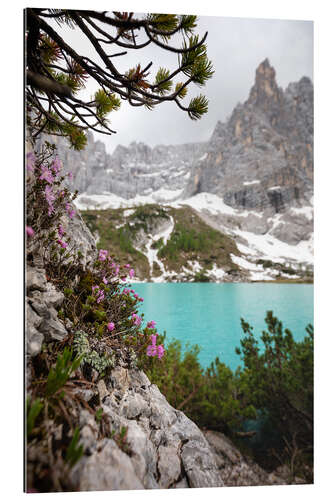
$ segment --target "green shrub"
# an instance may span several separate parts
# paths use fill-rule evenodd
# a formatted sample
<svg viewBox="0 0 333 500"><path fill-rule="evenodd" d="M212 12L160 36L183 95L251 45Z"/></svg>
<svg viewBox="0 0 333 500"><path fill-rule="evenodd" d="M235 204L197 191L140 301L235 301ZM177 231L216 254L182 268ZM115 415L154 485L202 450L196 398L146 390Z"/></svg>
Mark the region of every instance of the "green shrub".
<svg viewBox="0 0 333 500"><path fill-rule="evenodd" d="M299 474L304 473L303 466L306 461L312 465L313 458L313 328L310 324L306 329L307 334L303 341L296 342L289 329L284 329L281 321L274 317L272 311L268 311L265 319L267 326L267 331L263 331L261 337L263 348L260 347L259 342L254 336L252 327L242 319L242 326L245 336L241 341L241 349L236 350L243 360L244 368L241 377L245 393L249 400L260 412L262 416L268 418L271 423L279 432L284 445L283 460L290 460L291 471L299 466Z"/></svg>
<svg viewBox="0 0 333 500"><path fill-rule="evenodd" d="M312 482L313 446L313 328L309 325L306 329L307 334L303 341L297 343L288 329L283 329L282 323L269 311L266 317L267 331L262 332L261 342L255 338L252 327L242 319L241 325L245 335L236 351L242 358L244 367L233 372L217 358L205 371L198 362L199 346L186 346L183 355L180 341L176 340L169 343L164 357L159 363L152 363L151 359L145 361L144 368L151 381L156 384L172 406L185 412L198 426L224 432L230 437L239 441L238 436L244 435L244 424L251 419L258 419L257 425L260 429L260 440L265 446L261 466L266 467L273 463L275 468L281 461L289 466L292 478L296 473L308 482ZM257 444L247 439L244 450L253 447L254 453Z"/></svg>
<svg viewBox="0 0 333 500"><path fill-rule="evenodd" d="M167 257L172 259L176 256L179 251L183 251L187 253L192 252L205 250L207 246L206 238L204 234L188 228L178 223L177 223L173 232L170 238L165 246L161 248L158 254L159 257Z"/></svg>
<svg viewBox="0 0 333 500"><path fill-rule="evenodd" d="M242 422L246 419L255 417L255 411L252 405L243 397L241 383L239 376L235 374L225 365L217 359L205 371L201 366L198 359L200 348L196 345L192 346L186 345L183 355L180 340L175 340L168 344L165 355L159 364L146 361L144 368L151 381L156 384L172 406L185 412L187 416L196 422L199 426L231 433L235 429L241 426Z"/></svg>

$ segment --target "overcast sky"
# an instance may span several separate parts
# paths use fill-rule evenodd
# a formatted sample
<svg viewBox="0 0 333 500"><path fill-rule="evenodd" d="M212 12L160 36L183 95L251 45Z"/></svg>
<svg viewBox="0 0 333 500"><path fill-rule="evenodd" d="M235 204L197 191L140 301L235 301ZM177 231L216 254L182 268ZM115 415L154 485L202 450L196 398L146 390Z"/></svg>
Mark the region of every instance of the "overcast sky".
<svg viewBox="0 0 333 500"><path fill-rule="evenodd" d="M218 120L225 121L237 103L246 100L254 80L256 67L267 57L275 69L278 85L284 88L291 82L299 80L303 76L309 76L313 81L313 23L309 21L299 21L214 17L202 17L198 19L197 33L203 34L208 30L207 47L208 57L212 60L215 71L213 78L202 88L192 85L191 97L203 92L209 99L209 112L198 121L193 121L173 103L164 103L158 106L153 111L132 107L122 100L121 109L110 116L112 129L117 131L116 135L109 136L94 134L106 144L107 149L110 154L119 143L126 146L133 141L141 141L151 146L159 144L176 144L190 142L205 141L209 139ZM125 71L140 62L142 67L153 60L152 75L156 73L160 66L166 66L172 70L177 67L177 55L158 48L149 46L143 50L130 52L125 56L114 59L121 71ZM81 33L74 30L66 30L66 37L76 50L97 60L95 51L84 38ZM89 83L87 88L90 96L95 88L93 83Z"/></svg>

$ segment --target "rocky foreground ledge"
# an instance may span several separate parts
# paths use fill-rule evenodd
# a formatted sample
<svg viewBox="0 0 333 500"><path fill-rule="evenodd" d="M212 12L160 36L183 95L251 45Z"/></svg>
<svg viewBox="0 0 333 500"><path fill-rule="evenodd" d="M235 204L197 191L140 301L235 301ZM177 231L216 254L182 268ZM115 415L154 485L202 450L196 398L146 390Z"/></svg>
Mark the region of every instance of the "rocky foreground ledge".
<svg viewBox="0 0 333 500"><path fill-rule="evenodd" d="M80 440L84 450L83 457L69 470L66 482L70 491L118 490L144 489L217 487L242 485L288 484L280 475L269 474L241 454L223 434L210 431L203 432L182 412L173 408L155 385L151 383L145 373L127 363L120 357L110 373L100 379L96 371L89 388L76 387L75 391L88 404L78 410L77 420L79 424ZM28 259L26 270L26 388L28 396L34 380L34 359L43 352L43 346L49 342L62 343L69 334L70 323L68 319L60 319L58 314L65 297L47 278L41 257L38 252ZM50 463L50 455L46 444L32 439L26 449L27 470L26 468L27 488L33 488L33 479L41 470L58 465ZM68 228L82 251L84 264L88 265L89 258L95 251L94 241L83 220L79 218ZM95 413L89 410L91 404L102 408L106 427L114 430L111 436L100 438ZM56 440L61 438L64 428L53 421L48 420L49 431ZM116 438L126 428L126 445Z"/></svg>
<svg viewBox="0 0 333 500"><path fill-rule="evenodd" d="M125 452L112 437L98 440L97 423L93 415L86 409L82 409L79 416L80 439L85 451L83 456L70 472L70 482L73 489L79 491L206 487L215 487L239 485L287 484L282 478L274 474L269 474L243 456L223 434L209 431L204 434L184 413L173 408L159 390L142 371L128 367L121 362L107 377L96 382L91 389L81 389L80 394L87 402L97 398L111 427L117 431L127 427ZM27 371L29 375L33 357L41 351L43 340L50 338L61 342L67 335L66 326L56 315L64 297L47 281L43 268L35 266L28 266L27 311ZM48 463L48 453L37 444L31 443L27 453L27 468L28 474ZM28 392L31 379L27 376Z"/></svg>

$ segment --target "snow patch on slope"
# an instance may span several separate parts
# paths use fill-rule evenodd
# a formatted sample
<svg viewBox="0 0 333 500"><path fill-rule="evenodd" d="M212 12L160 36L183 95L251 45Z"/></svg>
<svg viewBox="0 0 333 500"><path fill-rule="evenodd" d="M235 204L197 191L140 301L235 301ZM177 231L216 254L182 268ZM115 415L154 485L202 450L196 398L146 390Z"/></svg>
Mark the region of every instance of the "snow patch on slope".
<svg viewBox="0 0 333 500"><path fill-rule="evenodd" d="M149 233L148 237L149 239L144 248L138 248L138 250L144 254L147 258L149 263L150 269L150 277L151 281L156 282L164 282L171 273L166 270L164 265L162 261L157 256L159 249L152 248L153 243L158 241L158 240L162 239L164 246L170 238L174 228L174 219L170 215L170 223L168 227L153 235ZM158 265L161 271L161 275L157 277L152 277L153 271L154 261Z"/></svg>
<svg viewBox="0 0 333 500"><path fill-rule="evenodd" d="M112 193L106 193L95 195L89 195L85 193L81 194L74 202L76 206L79 210L89 210L93 209L97 210L125 208L158 203L164 204L179 198L183 190L182 189L176 190L170 190L162 188L152 193L144 195L137 195L136 197L127 200Z"/></svg>

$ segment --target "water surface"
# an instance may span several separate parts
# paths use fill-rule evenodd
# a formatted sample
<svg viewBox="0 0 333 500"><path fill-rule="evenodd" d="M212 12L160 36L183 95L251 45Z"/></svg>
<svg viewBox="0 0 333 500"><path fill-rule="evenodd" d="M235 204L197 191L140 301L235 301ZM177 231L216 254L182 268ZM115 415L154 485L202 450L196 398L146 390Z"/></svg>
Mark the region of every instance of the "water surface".
<svg viewBox="0 0 333 500"><path fill-rule="evenodd" d="M132 286L144 300L139 310L145 314L145 320L156 320L159 333L167 332L167 340L174 338L181 340L184 346L187 342L191 344L198 344L201 348L199 359L203 367L208 366L217 356L232 369L236 369L240 362L240 358L235 353L235 347L239 346L243 335L240 323L241 316L254 327L255 334L259 337L261 332L265 327L264 319L267 310L273 310L274 314L291 330L295 339L300 340L304 338L305 328L309 323L313 323L313 285L304 284L234 283L142 283Z"/></svg>

